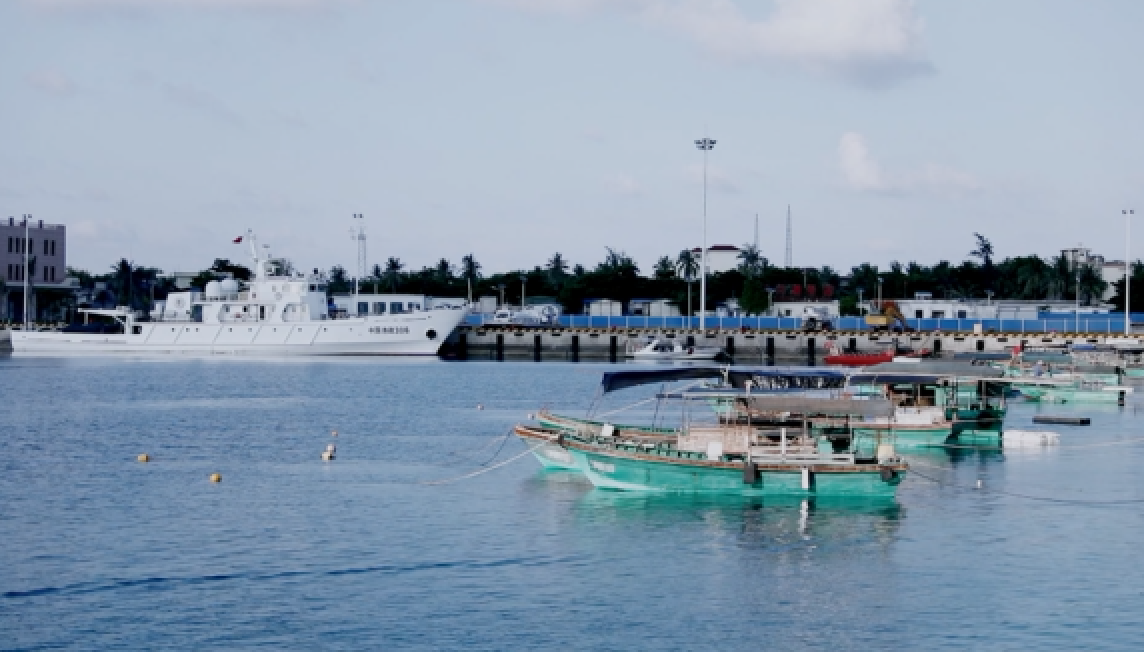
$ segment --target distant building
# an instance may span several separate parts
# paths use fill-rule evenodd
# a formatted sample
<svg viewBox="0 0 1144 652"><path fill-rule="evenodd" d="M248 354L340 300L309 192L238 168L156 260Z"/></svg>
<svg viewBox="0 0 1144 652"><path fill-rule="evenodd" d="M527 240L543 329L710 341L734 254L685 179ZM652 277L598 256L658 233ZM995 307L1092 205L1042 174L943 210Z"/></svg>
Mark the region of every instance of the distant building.
<svg viewBox="0 0 1144 652"><path fill-rule="evenodd" d="M591 316L623 316L623 303L615 300L603 298L604 299L588 299L584 301L584 314Z"/></svg>
<svg viewBox="0 0 1144 652"><path fill-rule="evenodd" d="M26 221L10 217L0 223L0 277L4 282L0 292L0 320L23 321L23 312L25 279L32 291L29 298L29 312L35 321L60 319L61 306L71 297L73 285L67 280L66 245L66 229L64 225L45 223L41 220Z"/></svg>
<svg viewBox="0 0 1144 652"><path fill-rule="evenodd" d="M629 315L634 316L663 317L676 317L681 315L680 309L673 301L666 299L632 299L629 303Z"/></svg>
<svg viewBox="0 0 1144 652"><path fill-rule="evenodd" d="M1105 260L1101 266L1100 271L1101 277L1108 285L1104 293L1101 298L1102 301L1107 302L1117 294L1115 284L1123 280L1125 276L1125 262L1117 260L1110 261Z"/></svg>
<svg viewBox="0 0 1144 652"><path fill-rule="evenodd" d="M767 311L767 316L788 317L807 317L811 316L820 318L837 319L840 315L840 304L838 300L818 300L816 301L776 301L772 307Z"/></svg>
<svg viewBox="0 0 1144 652"><path fill-rule="evenodd" d="M712 245L708 246L707 267L709 273L723 273L737 268L741 262L738 257L740 252L740 248L732 245ZM702 247L696 247L691 250L698 262L702 251Z"/></svg>

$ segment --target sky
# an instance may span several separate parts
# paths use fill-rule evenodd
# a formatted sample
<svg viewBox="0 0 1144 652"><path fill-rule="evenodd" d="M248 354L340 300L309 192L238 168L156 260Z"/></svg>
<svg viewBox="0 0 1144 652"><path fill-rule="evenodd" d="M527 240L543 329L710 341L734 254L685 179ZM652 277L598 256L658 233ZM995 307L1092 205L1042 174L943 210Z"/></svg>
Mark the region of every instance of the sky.
<svg viewBox="0 0 1144 652"><path fill-rule="evenodd" d="M707 160L707 242L740 245L753 241L757 214L761 250L776 265L784 261L786 213L791 207L794 265L849 269L852 265L964 260L978 231L992 240L997 257L1054 253L1081 243L1113 260L1125 257L1124 208L1144 209L1143 3L1131 1L985 0L446 0L12 0L0 6L0 214L68 225L68 264L100 273L121 257L169 271L203 269L219 256L243 261L247 250L231 241L248 230L302 268L356 265L352 214L364 214L370 264L398 256L412 270L473 253L486 273L539 266L555 252L591 268L609 248L628 253L648 273L658 257L699 245L703 237L704 159L692 141L707 136L717 141ZM1144 257L1144 224L1138 238L1133 257Z"/></svg>

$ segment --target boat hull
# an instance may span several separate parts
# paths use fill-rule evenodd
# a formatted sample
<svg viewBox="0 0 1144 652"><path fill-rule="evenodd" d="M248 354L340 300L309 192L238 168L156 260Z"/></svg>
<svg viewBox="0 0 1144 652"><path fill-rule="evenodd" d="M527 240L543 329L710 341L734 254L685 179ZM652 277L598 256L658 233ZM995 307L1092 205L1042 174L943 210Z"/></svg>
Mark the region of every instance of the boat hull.
<svg viewBox="0 0 1144 652"><path fill-rule="evenodd" d="M149 322L135 324L131 333L114 334L74 333L55 331L13 331L11 341L14 354L63 356L87 355L156 354L304 356L354 355L437 355L443 343L463 319L463 311L441 310L396 317L370 317L304 322L249 322L227 323Z"/></svg>
<svg viewBox="0 0 1144 652"><path fill-rule="evenodd" d="M904 467L895 467L889 479L883 479L882 467L871 465L869 470L812 468L807 472L808 486L804 486L802 469L795 466L777 468L759 467L755 483L744 483L744 473L740 465L661 460L618 455L608 452L573 450L583 472L595 486L610 490L759 495L858 497L892 497L906 472Z"/></svg>
<svg viewBox="0 0 1144 652"><path fill-rule="evenodd" d="M886 353L866 354L839 354L824 356L823 361L826 365L839 366L869 366L893 361L895 355L891 352Z"/></svg>

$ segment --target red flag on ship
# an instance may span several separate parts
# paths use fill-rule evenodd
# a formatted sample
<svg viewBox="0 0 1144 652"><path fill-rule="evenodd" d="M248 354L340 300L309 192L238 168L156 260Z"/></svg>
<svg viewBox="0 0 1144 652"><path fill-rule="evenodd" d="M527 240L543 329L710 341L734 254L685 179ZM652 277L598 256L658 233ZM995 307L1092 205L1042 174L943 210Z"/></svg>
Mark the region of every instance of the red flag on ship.
<svg viewBox="0 0 1144 652"><path fill-rule="evenodd" d="M243 236L237 236L233 241L233 243L241 243L243 239Z"/></svg>

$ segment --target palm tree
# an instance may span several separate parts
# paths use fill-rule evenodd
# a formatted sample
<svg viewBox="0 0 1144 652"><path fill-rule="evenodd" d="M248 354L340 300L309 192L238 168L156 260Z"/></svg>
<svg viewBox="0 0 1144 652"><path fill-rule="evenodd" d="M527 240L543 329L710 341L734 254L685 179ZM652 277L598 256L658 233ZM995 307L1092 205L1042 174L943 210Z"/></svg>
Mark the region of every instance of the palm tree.
<svg viewBox="0 0 1144 652"><path fill-rule="evenodd" d="M553 287L559 291L563 284L568 268L568 264L560 252L556 252L548 261L546 265L548 272L549 281Z"/></svg>
<svg viewBox="0 0 1144 652"><path fill-rule="evenodd" d="M453 276L453 271L451 263L446 258L441 258L435 268L435 273L439 281L446 284Z"/></svg>
<svg viewBox="0 0 1144 652"><path fill-rule="evenodd" d="M699 272L700 265L698 259L691 249L684 249L678 255L676 261L676 268L679 274L686 281L688 289L687 310L688 315L692 315L691 296L691 286Z"/></svg>
<svg viewBox="0 0 1144 652"><path fill-rule="evenodd" d="M479 271L481 266L475 259L474 254L470 253L462 257L461 264L461 276L465 278L468 290L468 299L471 304L472 301L472 291L473 285L479 277Z"/></svg>
<svg viewBox="0 0 1144 652"><path fill-rule="evenodd" d="M385 271L390 280L392 292L397 292L399 275L404 266L404 264L396 257L390 257L387 261Z"/></svg>
<svg viewBox="0 0 1144 652"><path fill-rule="evenodd" d="M670 280L676 277L676 270L674 262L667 256L661 256L657 261L654 267L654 275L657 280Z"/></svg>
<svg viewBox="0 0 1144 652"><path fill-rule="evenodd" d="M992 289L993 271L993 258L994 250L990 241L979 233L975 232L974 235L978 246L968 254L971 256L980 258L982 262L982 269L984 277L984 283L987 289Z"/></svg>
<svg viewBox="0 0 1144 652"><path fill-rule="evenodd" d="M760 250L754 244L745 244L740 250L738 257L740 261L739 270L749 279L762 273L767 264L767 260L762 255Z"/></svg>
<svg viewBox="0 0 1144 652"><path fill-rule="evenodd" d="M379 264L374 264L371 269L370 274L370 279L375 293L379 291L381 281L384 275L382 268Z"/></svg>

